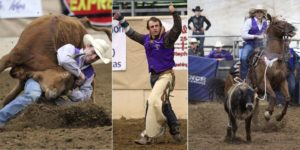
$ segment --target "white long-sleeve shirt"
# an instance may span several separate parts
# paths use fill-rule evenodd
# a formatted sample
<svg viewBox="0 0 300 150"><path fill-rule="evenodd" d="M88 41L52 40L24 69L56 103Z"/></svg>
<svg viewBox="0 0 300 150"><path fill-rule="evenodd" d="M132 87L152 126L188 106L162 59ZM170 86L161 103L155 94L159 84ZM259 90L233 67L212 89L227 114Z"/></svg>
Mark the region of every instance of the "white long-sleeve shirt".
<svg viewBox="0 0 300 150"><path fill-rule="evenodd" d="M84 55L78 57L79 61L79 63L78 64L75 58L74 59L75 53L75 46L71 44L66 44L57 50L57 57L59 65L63 67L64 69L68 71L72 74L78 78L82 70L90 66L90 64L86 65L84 62ZM90 77L85 79L84 83L79 87L71 91L73 92L67 96L73 101L80 101L89 100L93 91L92 82L94 78L94 74ZM83 49L80 49L80 54L84 53L83 52Z"/></svg>
<svg viewBox="0 0 300 150"><path fill-rule="evenodd" d="M251 18L248 18L245 22L242 28L242 35L241 35L244 40L253 39L254 39L254 35L252 34L248 34L249 31L252 27L252 22ZM267 21L264 19L263 18L262 23L258 22L256 17L254 17L254 18L257 23L259 30L261 30L263 26L264 21Z"/></svg>

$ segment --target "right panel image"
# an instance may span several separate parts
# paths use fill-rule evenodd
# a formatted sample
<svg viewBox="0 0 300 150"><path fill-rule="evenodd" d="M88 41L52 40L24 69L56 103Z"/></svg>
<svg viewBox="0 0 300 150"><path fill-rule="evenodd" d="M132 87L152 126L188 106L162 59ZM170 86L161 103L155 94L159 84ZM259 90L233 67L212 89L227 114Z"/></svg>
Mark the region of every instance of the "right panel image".
<svg viewBox="0 0 300 150"><path fill-rule="evenodd" d="M188 150L207 149L300 149L296 141L300 141L299 132L300 121L299 116L300 112L299 81L299 55L300 49L299 45L300 37L296 29L300 27L300 1L286 0L283 6L282 1L268 0L254 0L250 1L238 0L214 0L210 1L202 0L188 0L188 68L188 140Z"/></svg>

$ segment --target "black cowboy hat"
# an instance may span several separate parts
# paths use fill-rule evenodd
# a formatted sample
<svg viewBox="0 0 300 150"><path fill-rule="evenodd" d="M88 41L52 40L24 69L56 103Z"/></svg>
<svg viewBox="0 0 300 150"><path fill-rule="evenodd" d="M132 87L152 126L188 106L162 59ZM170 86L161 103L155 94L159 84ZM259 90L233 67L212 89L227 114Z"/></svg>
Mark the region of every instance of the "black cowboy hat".
<svg viewBox="0 0 300 150"><path fill-rule="evenodd" d="M192 9L193 12L198 11L202 12L204 10L199 7L201 6L196 6L195 9Z"/></svg>

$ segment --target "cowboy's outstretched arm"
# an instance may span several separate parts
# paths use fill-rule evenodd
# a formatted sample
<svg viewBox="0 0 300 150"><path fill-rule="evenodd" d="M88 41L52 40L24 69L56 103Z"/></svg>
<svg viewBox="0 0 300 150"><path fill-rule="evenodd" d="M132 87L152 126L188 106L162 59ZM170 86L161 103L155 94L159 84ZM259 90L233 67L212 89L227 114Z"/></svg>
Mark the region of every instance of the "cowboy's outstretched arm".
<svg viewBox="0 0 300 150"><path fill-rule="evenodd" d="M169 7L169 10L173 17L173 27L166 33L164 41L166 47L173 47L175 42L178 38L181 33L182 29L182 22L180 17L178 13L176 12L174 7L172 3L171 3Z"/></svg>
<svg viewBox="0 0 300 150"><path fill-rule="evenodd" d="M120 12L116 12L114 15L114 19L119 21L120 23L120 24L125 31L126 35L131 39L143 45L144 43L144 35L137 32L130 27L128 22L125 19Z"/></svg>

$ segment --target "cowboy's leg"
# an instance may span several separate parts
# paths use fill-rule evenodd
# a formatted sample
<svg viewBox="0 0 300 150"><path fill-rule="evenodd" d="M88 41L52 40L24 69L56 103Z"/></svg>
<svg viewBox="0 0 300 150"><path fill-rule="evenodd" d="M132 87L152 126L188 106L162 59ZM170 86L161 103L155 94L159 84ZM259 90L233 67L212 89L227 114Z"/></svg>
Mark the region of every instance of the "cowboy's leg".
<svg viewBox="0 0 300 150"><path fill-rule="evenodd" d="M248 59L251 54L252 53L254 49L252 45L248 44L246 44L241 52L241 56L240 60L241 62L240 71L240 75L241 79L245 79L247 75L248 71L249 64L248 63Z"/></svg>
<svg viewBox="0 0 300 150"><path fill-rule="evenodd" d="M171 135L175 135L180 133L179 129L180 127L179 121L178 120L172 108L170 100L170 94L173 90L175 85L175 77L174 73L171 73L172 78L172 82L170 82L165 90L166 92L165 100L163 102L162 110L167 120L167 124L168 124L170 130L169 131Z"/></svg>
<svg viewBox="0 0 300 150"><path fill-rule="evenodd" d="M39 83L32 79L28 79L25 84L24 91L24 93L12 101L0 110L0 123L4 124L11 119L11 118L16 116L16 114L23 110L25 107L37 101L41 95L42 93L41 87L40 87Z"/></svg>
<svg viewBox="0 0 300 150"><path fill-rule="evenodd" d="M166 119L162 111L163 96L165 88L167 87L168 83L172 81L172 77L171 74L165 74L161 76L160 76L158 80L156 82L152 90L148 99L148 108L146 116L146 132L149 137L154 137L160 134L162 127L162 126L166 121Z"/></svg>
<svg viewBox="0 0 300 150"><path fill-rule="evenodd" d="M166 100L163 104L162 109L163 113L165 116L167 120L167 124L168 124L170 130L169 131L171 135L175 135L180 133L180 125L178 120L172 108L171 104L169 100Z"/></svg>
<svg viewBox="0 0 300 150"><path fill-rule="evenodd" d="M205 37L199 37L199 47L200 51L204 51L204 43ZM204 35L204 33L200 33L199 35Z"/></svg>

